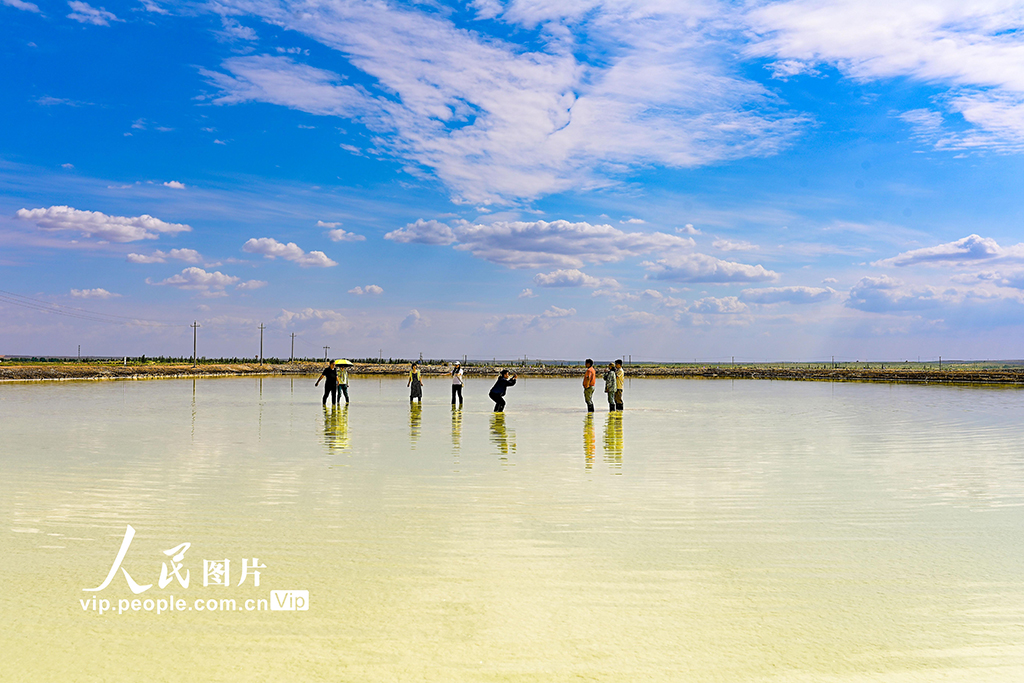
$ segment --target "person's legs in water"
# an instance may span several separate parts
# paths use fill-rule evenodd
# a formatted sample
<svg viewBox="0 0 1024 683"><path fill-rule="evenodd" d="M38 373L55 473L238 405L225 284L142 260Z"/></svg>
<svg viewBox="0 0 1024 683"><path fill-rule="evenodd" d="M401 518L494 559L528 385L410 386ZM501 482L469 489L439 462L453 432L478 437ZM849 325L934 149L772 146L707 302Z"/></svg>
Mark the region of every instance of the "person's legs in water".
<svg viewBox="0 0 1024 683"><path fill-rule="evenodd" d="M584 396L586 404L587 404L588 412L594 412L593 396L594 392L594 387L585 387L584 390Z"/></svg>
<svg viewBox="0 0 1024 683"><path fill-rule="evenodd" d="M609 405L609 411L612 412L616 411L616 405L613 392L607 392L607 397Z"/></svg>
<svg viewBox="0 0 1024 683"><path fill-rule="evenodd" d="M339 387L344 396L346 404L349 402L348 388L348 384L340 384ZM338 401L340 404L340 395Z"/></svg>
<svg viewBox="0 0 1024 683"><path fill-rule="evenodd" d="M623 410L623 393L621 389L615 391L615 398L616 410L621 411Z"/></svg>
<svg viewBox="0 0 1024 683"><path fill-rule="evenodd" d="M330 396L332 404L337 402L337 390L335 386L330 386L325 384L325 388L322 403L326 405L328 397Z"/></svg>
<svg viewBox="0 0 1024 683"><path fill-rule="evenodd" d="M461 407L463 402L462 391L462 385L452 385L452 406L456 405L456 395L458 398L458 402Z"/></svg>
<svg viewBox="0 0 1024 683"><path fill-rule="evenodd" d="M493 394L489 394L490 398L495 402L494 412L503 412L505 405L505 401L503 397L492 393Z"/></svg>

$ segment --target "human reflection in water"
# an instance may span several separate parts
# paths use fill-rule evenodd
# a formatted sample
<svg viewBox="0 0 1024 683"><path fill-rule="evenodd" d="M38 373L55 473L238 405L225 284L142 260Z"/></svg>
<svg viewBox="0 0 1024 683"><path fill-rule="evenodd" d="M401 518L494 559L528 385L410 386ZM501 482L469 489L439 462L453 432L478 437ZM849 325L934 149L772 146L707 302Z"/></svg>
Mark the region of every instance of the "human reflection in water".
<svg viewBox="0 0 1024 683"><path fill-rule="evenodd" d="M588 471L592 469L596 448L596 437L594 421L594 413L588 412L584 418L583 440L585 459L585 466Z"/></svg>
<svg viewBox="0 0 1024 683"><path fill-rule="evenodd" d="M347 451L350 447L348 428L348 405L339 408L338 404L323 405L324 417L324 441L330 453Z"/></svg>
<svg viewBox="0 0 1024 683"><path fill-rule="evenodd" d="M491 441L497 446L499 451L502 455L502 460L505 460L508 455L516 452L515 434L514 430L508 430L506 426L506 420L504 412L493 412L491 418Z"/></svg>
<svg viewBox="0 0 1024 683"><path fill-rule="evenodd" d="M422 406L420 402L410 402L410 436L411 446L415 449L421 430L421 416Z"/></svg>
<svg viewBox="0 0 1024 683"><path fill-rule="evenodd" d="M457 407L453 404L451 414L451 432L453 451L457 456L461 447L461 437L462 415L461 406Z"/></svg>
<svg viewBox="0 0 1024 683"><path fill-rule="evenodd" d="M623 428L623 413L619 411L607 413L605 428L604 439L605 462L614 470L621 470L624 443ZM619 474L622 472L615 472Z"/></svg>

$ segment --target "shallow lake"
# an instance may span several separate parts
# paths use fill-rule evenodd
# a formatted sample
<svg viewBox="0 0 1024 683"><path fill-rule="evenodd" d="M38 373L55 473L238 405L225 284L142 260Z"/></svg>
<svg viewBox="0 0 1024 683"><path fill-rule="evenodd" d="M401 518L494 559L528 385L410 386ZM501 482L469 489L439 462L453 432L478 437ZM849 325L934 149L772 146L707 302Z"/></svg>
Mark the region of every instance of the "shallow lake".
<svg viewBox="0 0 1024 683"><path fill-rule="evenodd" d="M453 412L445 379L426 378L423 406L410 408L404 379L352 378L349 408L323 408L312 377L0 384L0 680L657 681L1024 681L1024 390L994 388L752 381L630 380L623 413L609 414L599 393L596 414L586 415L578 380L525 378L509 391L507 413L495 417L486 394L492 381L468 378L465 409Z"/></svg>

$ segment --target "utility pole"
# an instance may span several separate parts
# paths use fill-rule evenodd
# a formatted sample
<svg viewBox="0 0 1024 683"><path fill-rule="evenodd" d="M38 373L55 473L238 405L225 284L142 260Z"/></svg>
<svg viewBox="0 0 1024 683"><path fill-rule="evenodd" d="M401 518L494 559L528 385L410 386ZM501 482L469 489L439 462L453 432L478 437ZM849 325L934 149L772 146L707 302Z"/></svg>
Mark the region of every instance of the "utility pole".
<svg viewBox="0 0 1024 683"><path fill-rule="evenodd" d="M294 342L296 334L294 332L292 333L291 334L291 356L289 360L294 361Z"/></svg>
<svg viewBox="0 0 1024 683"><path fill-rule="evenodd" d="M193 367L196 367L197 357L196 348L197 350L197 330L200 326L197 321L193 321L195 322L189 327L193 327L194 337L193 362Z"/></svg>
<svg viewBox="0 0 1024 683"><path fill-rule="evenodd" d="M328 353L330 347L328 346L324 346L325 356L324 358L325 362L327 361Z"/></svg>
<svg viewBox="0 0 1024 683"><path fill-rule="evenodd" d="M260 330L260 365L263 365L263 333L265 326L262 322L259 328Z"/></svg>
<svg viewBox="0 0 1024 683"><path fill-rule="evenodd" d="M80 362L81 358L81 347L79 343L78 348L78 359Z"/></svg>

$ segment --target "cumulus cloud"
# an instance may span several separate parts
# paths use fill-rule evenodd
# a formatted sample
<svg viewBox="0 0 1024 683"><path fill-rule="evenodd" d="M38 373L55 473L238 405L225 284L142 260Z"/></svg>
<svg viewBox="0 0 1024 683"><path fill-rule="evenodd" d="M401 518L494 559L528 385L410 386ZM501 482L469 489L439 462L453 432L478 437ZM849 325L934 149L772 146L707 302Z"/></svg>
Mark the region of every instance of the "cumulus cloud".
<svg viewBox="0 0 1024 683"><path fill-rule="evenodd" d="M320 329L325 332L331 334L343 333L352 329L352 324L342 313L328 309L322 309L306 308L296 311L291 311L284 308L275 321L280 328L286 328L300 322L321 322Z"/></svg>
<svg viewBox="0 0 1024 683"><path fill-rule="evenodd" d="M252 290L259 289L263 287L267 286L268 282L259 280L247 280L249 281L242 282L237 285L236 289L244 291L247 290Z"/></svg>
<svg viewBox="0 0 1024 683"><path fill-rule="evenodd" d="M647 277L651 279L695 283L735 283L772 281L778 279L778 274L759 265L751 265L718 259L704 254L695 253L675 255L654 262L646 261L640 264L649 271Z"/></svg>
<svg viewBox="0 0 1024 683"><path fill-rule="evenodd" d="M288 261L294 262L303 267L329 267L336 266L337 262L333 261L320 251L305 252L293 242L285 244L271 238L251 238L242 246L243 252L261 254L269 259L281 258Z"/></svg>
<svg viewBox="0 0 1024 683"><path fill-rule="evenodd" d="M384 237L388 240L400 243L410 243L440 245L448 245L456 242L456 237L451 227L438 221L418 219L415 223L408 224L403 228L386 233Z"/></svg>
<svg viewBox="0 0 1024 683"><path fill-rule="evenodd" d="M604 287L618 287L619 283L614 278L598 278L590 276L577 269L561 269L544 274L537 274L533 279L536 284L543 287L587 287L591 288Z"/></svg>
<svg viewBox="0 0 1024 683"><path fill-rule="evenodd" d="M70 293L72 297L81 298L92 298L105 299L122 296L119 294L112 293L102 288L94 288L92 289L71 289Z"/></svg>
<svg viewBox="0 0 1024 683"><path fill-rule="evenodd" d="M349 232L339 228L335 228L328 231L327 235L333 242L348 242L365 241L365 236Z"/></svg>
<svg viewBox="0 0 1024 683"><path fill-rule="evenodd" d="M71 231L80 233L83 237L92 237L113 242L130 242L145 239L156 239L162 234L174 235L192 230L189 225L169 223L145 214L137 217L110 216L100 212L79 210L66 206L52 206L48 208L21 209L15 214L18 219L35 223L39 229L47 231Z"/></svg>
<svg viewBox="0 0 1024 683"><path fill-rule="evenodd" d="M129 253L126 258L128 262L140 264L165 263L168 258L179 260L190 263L201 263L203 259L198 251L191 249L172 249L167 252L157 250L148 255L133 253Z"/></svg>
<svg viewBox="0 0 1024 683"><path fill-rule="evenodd" d="M359 295L378 295L382 294L384 290L380 286L371 284L364 287L357 286L352 289L348 290L348 293Z"/></svg>
<svg viewBox="0 0 1024 683"><path fill-rule="evenodd" d="M229 286L237 284L241 278L224 274L218 271L208 272L198 267L187 267L178 274L159 282L152 282L147 278L146 283L161 286L166 285L188 290L194 290L206 292L218 292Z"/></svg>
<svg viewBox="0 0 1024 683"><path fill-rule="evenodd" d="M178 181L170 181L162 183L165 186L174 189L186 189L186 185Z"/></svg>
<svg viewBox="0 0 1024 683"><path fill-rule="evenodd" d="M702 234L700 230L695 228L692 224L685 224L682 228L678 227L674 229L676 232L689 235L698 235Z"/></svg>
<svg viewBox="0 0 1024 683"><path fill-rule="evenodd" d="M409 312L409 313L401 322L399 326L400 330L407 330L422 326L425 326L429 324L427 320L420 314L418 310L414 309Z"/></svg>
<svg viewBox="0 0 1024 683"><path fill-rule="evenodd" d="M741 292L740 299L745 302L760 304L774 304L779 303L802 304L816 303L829 300L837 294L833 288L820 288L801 286L788 286L786 287L773 287L753 289L746 289Z"/></svg>
<svg viewBox="0 0 1024 683"><path fill-rule="evenodd" d="M476 23L468 30L447 7L360 2L296 4L278 1L225 0L217 6L257 16L273 26L301 33L344 56L374 88L352 85L335 73L279 55L234 56L204 76L218 89L215 103L267 102L315 114L357 121L374 131L373 148L431 172L450 188L456 200L474 203L499 202L606 184L630 169L657 165L690 168L740 157L770 155L785 147L807 119L780 111L778 100L763 86L740 75L729 50L722 48L715 5L659 3L640 6L588 1L586 12L552 10L552 3L512 3L505 12L492 14L500 4L488 1L486 15L505 25ZM526 28L544 37L528 49L504 41L509 32Z"/></svg>
<svg viewBox="0 0 1024 683"><path fill-rule="evenodd" d="M552 328L559 322L576 314L576 309L572 308L566 309L555 306L551 306L540 314L512 314L493 317L486 321L483 326L484 331L491 333L515 334L533 330L545 331Z"/></svg>
<svg viewBox="0 0 1024 683"><path fill-rule="evenodd" d="M944 290L930 286L909 286L901 280L887 276L862 278L850 291L846 306L863 311L875 312L913 311L937 308L949 303L958 296L956 290L951 288Z"/></svg>
<svg viewBox="0 0 1024 683"><path fill-rule="evenodd" d="M696 300L689 307L689 312L704 314L733 314L744 313L749 310L748 306L736 297L732 296L720 298L712 297L707 297Z"/></svg>
<svg viewBox="0 0 1024 683"><path fill-rule="evenodd" d="M528 288L524 288L520 293L517 298L536 298L538 295L535 294L532 289Z"/></svg>
<svg viewBox="0 0 1024 683"><path fill-rule="evenodd" d="M961 239L947 243L905 252L891 258L878 261L871 264L877 266L908 266L921 264L942 265L963 265L987 261L1024 261L1024 243L1002 248L993 238L984 238L973 234Z"/></svg>
<svg viewBox="0 0 1024 683"><path fill-rule="evenodd" d="M122 21L112 13L107 11L103 8L94 8L87 3L79 0L71 0L68 4L72 11L67 17L78 22L101 26L109 26L109 21Z"/></svg>

